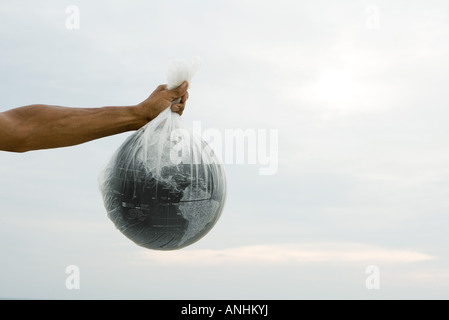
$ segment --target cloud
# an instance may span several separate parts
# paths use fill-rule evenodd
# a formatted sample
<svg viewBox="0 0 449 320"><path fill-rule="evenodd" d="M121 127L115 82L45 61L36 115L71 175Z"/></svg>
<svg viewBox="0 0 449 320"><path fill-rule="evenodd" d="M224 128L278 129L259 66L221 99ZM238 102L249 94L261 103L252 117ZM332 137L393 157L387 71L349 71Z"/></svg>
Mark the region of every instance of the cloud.
<svg viewBox="0 0 449 320"><path fill-rule="evenodd" d="M179 265L201 265L199 266L230 264L249 264L288 265L300 263L312 263L327 262L342 263L361 262L377 264L384 263L410 263L434 259L434 257L424 253L407 250L389 249L371 245L364 244L344 243L311 243L309 244L288 244L266 245L254 245L222 249L198 249L179 251L143 251L138 253L138 259L142 262L154 262L158 264Z"/></svg>

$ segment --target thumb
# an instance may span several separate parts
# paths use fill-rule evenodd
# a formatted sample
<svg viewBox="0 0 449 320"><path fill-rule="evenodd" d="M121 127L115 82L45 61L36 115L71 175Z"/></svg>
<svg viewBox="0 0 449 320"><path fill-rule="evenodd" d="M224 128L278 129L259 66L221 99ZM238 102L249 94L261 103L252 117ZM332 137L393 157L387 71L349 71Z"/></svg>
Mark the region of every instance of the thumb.
<svg viewBox="0 0 449 320"><path fill-rule="evenodd" d="M180 86L174 89L168 91L170 98L174 100L181 97L186 94L188 87L188 82L186 81L184 81Z"/></svg>

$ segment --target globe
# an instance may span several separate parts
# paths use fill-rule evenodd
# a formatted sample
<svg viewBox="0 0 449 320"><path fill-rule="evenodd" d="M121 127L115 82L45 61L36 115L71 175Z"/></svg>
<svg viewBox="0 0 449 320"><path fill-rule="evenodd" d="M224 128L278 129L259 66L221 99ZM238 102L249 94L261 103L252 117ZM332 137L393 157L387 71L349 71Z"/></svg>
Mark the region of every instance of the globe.
<svg viewBox="0 0 449 320"><path fill-rule="evenodd" d="M158 162L153 158L143 160L142 153L158 154L156 148L136 148L136 141L142 137L137 134L128 139L118 151L112 164L107 168L106 181L103 193L108 216L119 231L139 246L156 250L171 250L180 249L190 245L202 238L214 227L221 215L224 205L226 194L226 179L223 165L213 157L206 162L202 161L196 164L184 163L174 164L164 160L151 169L147 161ZM200 141L203 146L206 142Z"/></svg>

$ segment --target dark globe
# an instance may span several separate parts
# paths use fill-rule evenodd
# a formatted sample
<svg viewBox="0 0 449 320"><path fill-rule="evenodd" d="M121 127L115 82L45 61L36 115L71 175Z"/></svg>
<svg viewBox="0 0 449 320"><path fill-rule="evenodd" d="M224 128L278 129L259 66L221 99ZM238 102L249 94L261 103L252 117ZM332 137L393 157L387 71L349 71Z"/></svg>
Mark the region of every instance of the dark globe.
<svg viewBox="0 0 449 320"><path fill-rule="evenodd" d="M139 138L138 134L129 138L118 151L113 162L106 170L103 195L109 218L123 234L138 245L146 248L158 250L170 250L179 249L192 244L202 238L211 230L218 220L223 209L226 195L226 186L224 166L213 158L209 161L196 164L185 163L173 164L167 161L156 170L149 170L145 161L141 161L140 153L153 151L140 149L131 152ZM130 162L130 152L133 156Z"/></svg>

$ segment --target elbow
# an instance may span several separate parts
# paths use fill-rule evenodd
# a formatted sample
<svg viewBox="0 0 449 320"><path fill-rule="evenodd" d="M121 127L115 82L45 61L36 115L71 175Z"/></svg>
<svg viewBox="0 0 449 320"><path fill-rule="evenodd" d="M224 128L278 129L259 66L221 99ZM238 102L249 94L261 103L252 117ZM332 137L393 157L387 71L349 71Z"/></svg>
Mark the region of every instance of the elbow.
<svg viewBox="0 0 449 320"><path fill-rule="evenodd" d="M24 147L25 146L16 145L12 145L14 146L8 146L0 147L0 151L1 150L8 152L17 153L25 153L29 151L32 151L32 149Z"/></svg>
<svg viewBox="0 0 449 320"><path fill-rule="evenodd" d="M15 149L10 151L10 152L17 153L25 153L33 150L29 148L15 148Z"/></svg>
<svg viewBox="0 0 449 320"><path fill-rule="evenodd" d="M13 138L15 139L11 139L7 141L8 142L2 144L0 140L0 150L15 153L24 153L33 150L27 142L26 144L26 139L21 139L18 137Z"/></svg>
<svg viewBox="0 0 449 320"><path fill-rule="evenodd" d="M11 149L10 152L19 153L24 153L35 150L36 149L32 148L31 144L27 143L27 140L25 139L18 139L14 145L12 145L10 149Z"/></svg>
<svg viewBox="0 0 449 320"><path fill-rule="evenodd" d="M18 153L24 153L32 150L30 147L30 135L29 130L26 130L19 120L15 119L13 115L5 113L0 113L0 150L3 151Z"/></svg>

